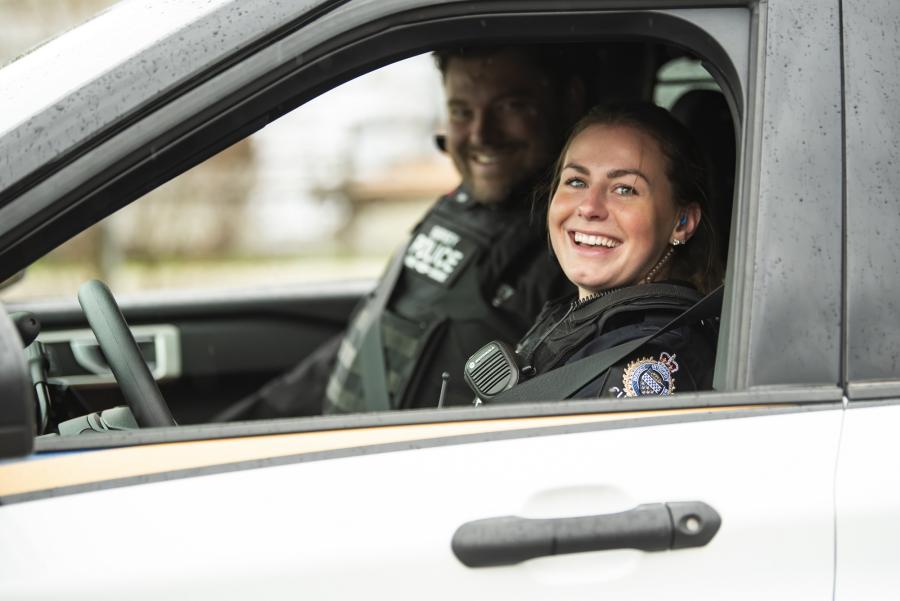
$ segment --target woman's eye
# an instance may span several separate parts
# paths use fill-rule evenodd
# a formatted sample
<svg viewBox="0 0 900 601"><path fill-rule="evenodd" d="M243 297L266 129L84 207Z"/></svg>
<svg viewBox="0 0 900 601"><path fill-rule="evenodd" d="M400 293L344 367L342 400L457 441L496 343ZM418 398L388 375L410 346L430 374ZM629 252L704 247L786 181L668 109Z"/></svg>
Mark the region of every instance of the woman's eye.
<svg viewBox="0 0 900 601"><path fill-rule="evenodd" d="M582 179L575 177L564 180L565 185L569 187L581 189L586 187L586 183Z"/></svg>
<svg viewBox="0 0 900 601"><path fill-rule="evenodd" d="M637 191L631 186L623 184L618 184L613 189L614 193L621 196L632 196L637 195Z"/></svg>

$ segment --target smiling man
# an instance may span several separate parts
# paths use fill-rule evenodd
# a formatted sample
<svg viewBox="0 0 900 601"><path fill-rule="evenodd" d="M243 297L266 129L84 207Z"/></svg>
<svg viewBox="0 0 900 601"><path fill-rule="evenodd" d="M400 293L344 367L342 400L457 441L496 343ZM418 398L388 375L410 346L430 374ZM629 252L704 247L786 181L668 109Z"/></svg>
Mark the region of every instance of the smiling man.
<svg viewBox="0 0 900 601"><path fill-rule="evenodd" d="M359 305L346 333L299 364L297 368L241 404L242 409L229 412L225 419L246 419L318 413L342 413L437 406L445 379L444 405L470 404L474 400L463 379L462 368L467 356L491 339L516 341L531 324L545 302L572 290L548 249L544 216L546 197L533 209L535 184L545 177L570 127L584 110L584 85L570 67L572 62L562 46L460 48L440 51L433 54L443 79L448 119L446 136L439 142L453 160L462 180L458 188L438 200L412 233L409 244L399 250L372 294Z"/></svg>
<svg viewBox="0 0 900 601"><path fill-rule="evenodd" d="M446 148L462 178L464 187L480 203L497 203L506 201L525 184L529 184L556 156L561 144L561 137L573 117L572 108L579 105L576 96L581 93L576 82L563 80L551 70L561 68L558 54L551 49L540 55L540 49L508 48L498 51L476 50L436 53L436 59L442 72L447 100L448 124Z"/></svg>

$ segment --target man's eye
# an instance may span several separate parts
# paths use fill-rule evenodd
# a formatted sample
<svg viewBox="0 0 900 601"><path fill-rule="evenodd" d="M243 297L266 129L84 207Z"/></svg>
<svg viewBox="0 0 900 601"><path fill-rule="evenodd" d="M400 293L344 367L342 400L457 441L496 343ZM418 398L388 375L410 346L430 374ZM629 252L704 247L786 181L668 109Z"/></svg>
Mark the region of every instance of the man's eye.
<svg viewBox="0 0 900 601"><path fill-rule="evenodd" d="M616 194L622 196L633 196L637 195L637 191L631 186L623 184L615 185L612 191Z"/></svg>
<svg viewBox="0 0 900 601"><path fill-rule="evenodd" d="M580 178L576 177L572 177L565 180L564 184L569 187L580 189L586 187L586 183Z"/></svg>
<svg viewBox="0 0 900 601"><path fill-rule="evenodd" d="M521 113L526 111L532 106L529 102L519 99L512 99L504 101L498 105L499 110L510 113Z"/></svg>
<svg viewBox="0 0 900 601"><path fill-rule="evenodd" d="M463 121L471 119L472 114L471 110L465 108L457 107L452 107L448 109L448 115L451 121Z"/></svg>

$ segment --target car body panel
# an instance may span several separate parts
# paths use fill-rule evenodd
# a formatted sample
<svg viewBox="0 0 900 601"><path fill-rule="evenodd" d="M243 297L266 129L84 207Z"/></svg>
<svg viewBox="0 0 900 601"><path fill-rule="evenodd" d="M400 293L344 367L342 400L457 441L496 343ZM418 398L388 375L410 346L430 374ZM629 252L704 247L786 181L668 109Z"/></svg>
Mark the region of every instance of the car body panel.
<svg viewBox="0 0 900 601"><path fill-rule="evenodd" d="M848 341L847 376L851 383L851 398L858 399L900 396L900 338L893 326L900 322L900 285L897 274L900 257L900 239L896 236L900 225L900 210L897 206L897 194L900 189L900 152L897 142L900 137L900 109L896 100L900 91L900 64L898 60L897 33L900 28L900 5L889 1L869 2L845 1L843 6L846 101L846 153L847 333ZM864 381L880 381L883 386L865 386ZM853 389L858 383L862 388Z"/></svg>
<svg viewBox="0 0 900 601"><path fill-rule="evenodd" d="M900 574L895 568L900 560L900 522L897 518L897 509L900 505L900 443L896 433L900 410L896 401L889 404L858 404L847 411L843 426L840 454L836 476L837 537L835 599L873 599L893 597L900 586Z"/></svg>
<svg viewBox="0 0 900 601"><path fill-rule="evenodd" d="M506 419L455 421L293 433L189 441L95 450L85 453L47 453L36 456L37 461L0 463L0 503L5 504L21 499L31 499L80 491L93 486L112 486L142 483L147 476L184 477L205 473L209 468L250 469L252 462L286 458L290 461L302 461L311 453L319 454L351 449L356 454L373 452L380 445L432 441L446 444L448 439L462 437L499 438L508 432L524 435L547 435L542 432L568 426L588 426L592 424L607 424L611 427L632 427L666 418L698 419L717 418L717 414L743 415L748 411L771 411L771 406L733 406L728 406L574 415L538 416Z"/></svg>
<svg viewBox="0 0 900 601"><path fill-rule="evenodd" d="M724 590L731 599L831 599L833 554L833 473L842 411L834 410L799 413L521 437L360 455L118 488L10 505L0 510L0 527L7 534L0 542L0 590L5 598L119 598L125 589L135 600L169 596L229 599L292 594L340 598L365 594L403 599L499 596L524 599L643 598L664 592L668 598L721 599ZM703 548L651 553L624 550L543 558L508 567L466 568L451 554L450 541L455 529L467 521L495 516L559 517L621 511L643 503L702 499L722 515L722 528ZM131 508L133 519L113 525L103 518L122 506ZM47 561L57 567L53 579L37 589L32 585ZM59 554L71 537L79 538L79 554ZM13 541L43 541L47 544L16 545ZM803 429L804 444L796 445L796 432ZM102 569L88 568L102 556ZM799 536L778 536L788 528ZM58 515L78 516L59 523Z"/></svg>
<svg viewBox="0 0 900 601"><path fill-rule="evenodd" d="M823 268L842 264L841 224L842 186L840 49L837 0L805 0L796 2L767 2L761 42L754 111L760 112L747 123L761 127L760 132L749 135L753 143L744 147L745 169L741 183L750 202L743 205L737 219L735 245L736 271L748 280L734 283L736 290L744 290L744 327L749 327L749 360L741 365L743 376L738 379L748 385L797 384L840 381L841 278L839 270ZM752 324L780 324L776 329ZM741 245L745 231L751 235Z"/></svg>

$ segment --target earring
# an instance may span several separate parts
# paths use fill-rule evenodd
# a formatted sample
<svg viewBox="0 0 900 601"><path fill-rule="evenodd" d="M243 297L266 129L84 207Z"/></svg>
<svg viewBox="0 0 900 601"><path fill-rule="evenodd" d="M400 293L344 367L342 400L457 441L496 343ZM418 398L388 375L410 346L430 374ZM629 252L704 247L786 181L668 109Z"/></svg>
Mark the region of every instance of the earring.
<svg viewBox="0 0 900 601"><path fill-rule="evenodd" d="M671 246L678 246L686 243L685 241L674 238L673 237L670 241Z"/></svg>

